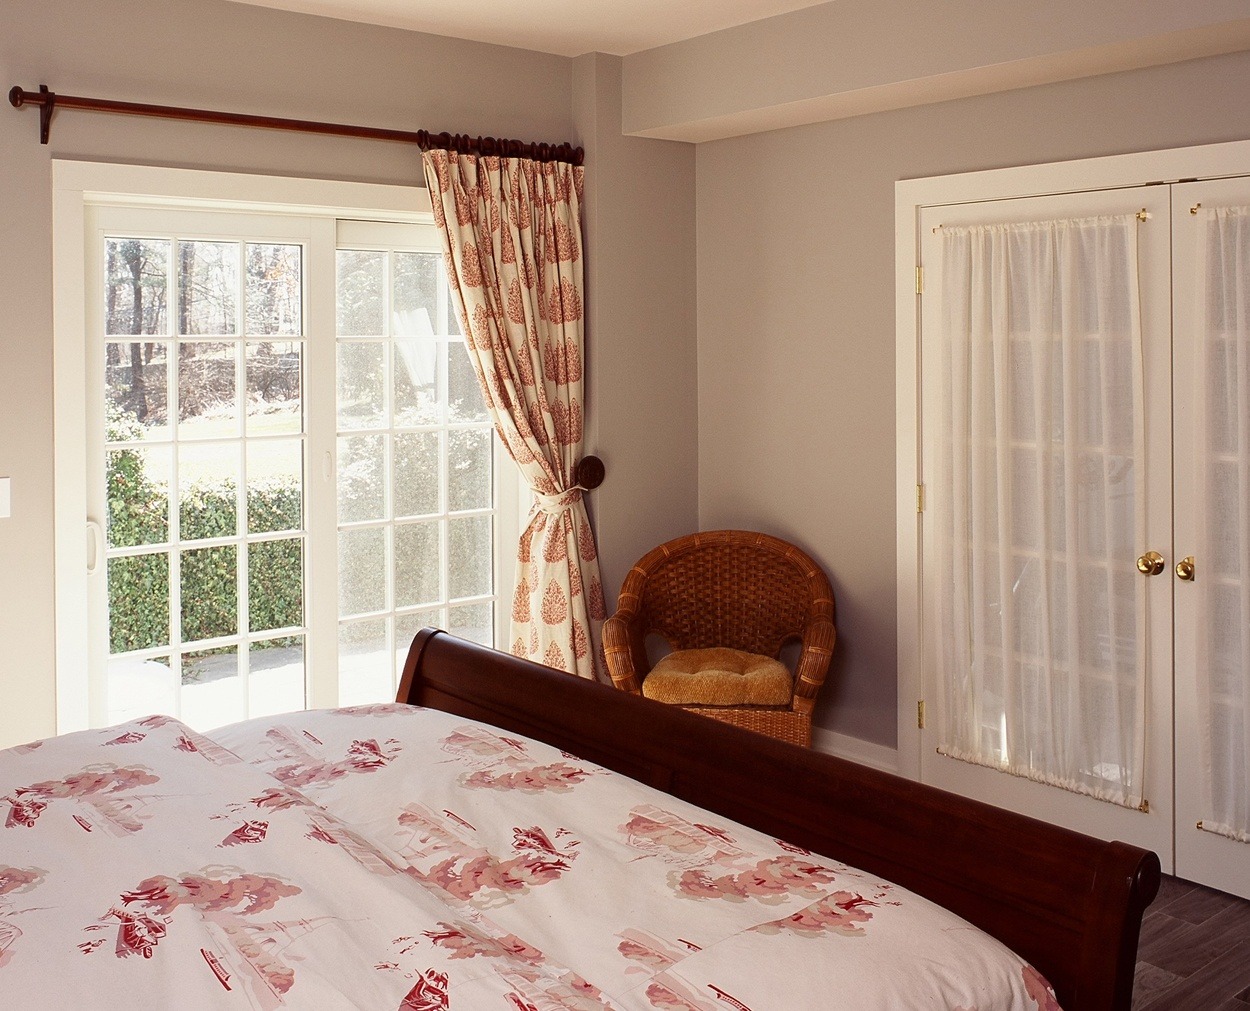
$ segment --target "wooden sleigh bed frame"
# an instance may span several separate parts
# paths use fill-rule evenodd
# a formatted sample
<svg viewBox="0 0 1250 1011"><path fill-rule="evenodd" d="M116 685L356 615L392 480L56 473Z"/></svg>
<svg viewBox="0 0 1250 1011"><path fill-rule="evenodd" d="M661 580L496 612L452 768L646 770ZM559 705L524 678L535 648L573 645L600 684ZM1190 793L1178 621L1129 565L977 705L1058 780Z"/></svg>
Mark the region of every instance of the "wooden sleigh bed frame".
<svg viewBox="0 0 1250 1011"><path fill-rule="evenodd" d="M411 644L397 701L441 710L528 735L773 836L882 876L946 907L997 938L1035 966L1051 982L1065 1011L1129 1010L1141 917L1159 889L1160 865L1156 854L1121 842L1105 842L827 755L808 751L476 645L427 628Z"/></svg>

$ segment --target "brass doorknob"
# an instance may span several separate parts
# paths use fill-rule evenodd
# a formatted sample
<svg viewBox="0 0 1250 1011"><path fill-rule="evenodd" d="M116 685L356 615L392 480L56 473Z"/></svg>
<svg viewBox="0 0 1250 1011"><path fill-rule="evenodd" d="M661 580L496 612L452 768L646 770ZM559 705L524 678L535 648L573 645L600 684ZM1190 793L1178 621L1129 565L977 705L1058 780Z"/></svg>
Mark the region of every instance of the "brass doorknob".
<svg viewBox="0 0 1250 1011"><path fill-rule="evenodd" d="M1188 556L1176 564L1175 568L1175 572L1178 578L1184 581L1193 581L1195 577L1195 565L1193 556Z"/></svg>
<svg viewBox="0 0 1250 1011"><path fill-rule="evenodd" d="M1148 551L1137 559L1137 569L1143 574L1149 576L1154 576L1160 574L1166 566L1166 562L1162 555L1155 551Z"/></svg>

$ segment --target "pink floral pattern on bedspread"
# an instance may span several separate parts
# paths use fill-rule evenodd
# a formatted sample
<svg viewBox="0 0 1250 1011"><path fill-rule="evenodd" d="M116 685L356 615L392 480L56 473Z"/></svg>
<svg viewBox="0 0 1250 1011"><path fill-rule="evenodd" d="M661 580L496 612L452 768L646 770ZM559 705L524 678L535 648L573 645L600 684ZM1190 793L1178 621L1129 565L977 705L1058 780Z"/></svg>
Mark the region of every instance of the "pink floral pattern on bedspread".
<svg viewBox="0 0 1250 1011"><path fill-rule="evenodd" d="M609 1007L613 1003L582 976L463 903L454 909L398 856L292 786L293 781L315 786L363 779L385 768L402 750L393 736L358 733L324 751L297 731L262 737L279 767L274 773L244 763L228 749L165 716L102 731L87 731L0 753L0 794L18 814L0 832L0 994L3 1007L78 1007L98 1007L450 1009L528 1007ZM527 852L551 841L527 836L517 844Z"/></svg>
<svg viewBox="0 0 1250 1011"><path fill-rule="evenodd" d="M360 777L319 778L300 787L307 798L376 843L451 908L488 919L499 931L487 946L471 933L441 923L424 933L446 951L489 958L502 949L523 962L536 955L567 968L567 995L514 1004L518 1008L685 1008L694 1011L921 1007L1050 1011L1053 994L1032 968L964 921L895 885L728 821L540 743L443 713L396 705L293 714L224 728L214 736L246 761L279 777L290 754L275 743L299 740L308 766L334 761L360 735L363 716L376 738L401 742L392 760ZM894 959L899 971L880 971Z"/></svg>
<svg viewBox="0 0 1250 1011"><path fill-rule="evenodd" d="M962 920L889 882L745 828L545 745L446 714L397 705L375 705L264 718L202 735L165 716L0 751L0 990L6 1006L100 1006L278 1009L360 1007L401 1011L590 1011L594 1009L703 1011L921 1007L985 1011L1055 1011L1053 992L1032 968Z"/></svg>

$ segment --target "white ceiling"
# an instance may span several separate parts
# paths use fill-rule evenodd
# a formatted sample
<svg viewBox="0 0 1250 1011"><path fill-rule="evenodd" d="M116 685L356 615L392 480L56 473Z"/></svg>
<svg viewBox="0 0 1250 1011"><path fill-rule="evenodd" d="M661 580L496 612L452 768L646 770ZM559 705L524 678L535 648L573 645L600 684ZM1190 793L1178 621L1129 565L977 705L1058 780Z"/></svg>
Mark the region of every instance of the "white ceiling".
<svg viewBox="0 0 1250 1011"><path fill-rule="evenodd" d="M815 5L823 0L234 0L243 3L406 29L569 56L595 52L624 55Z"/></svg>

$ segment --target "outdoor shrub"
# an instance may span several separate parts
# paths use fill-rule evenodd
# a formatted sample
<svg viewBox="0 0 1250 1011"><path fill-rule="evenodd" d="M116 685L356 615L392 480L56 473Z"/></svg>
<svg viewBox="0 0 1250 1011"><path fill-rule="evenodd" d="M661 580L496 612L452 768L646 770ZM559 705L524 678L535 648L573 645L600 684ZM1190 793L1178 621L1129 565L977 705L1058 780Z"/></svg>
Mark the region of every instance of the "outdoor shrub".
<svg viewBox="0 0 1250 1011"><path fill-rule="evenodd" d="M164 646L169 643L169 554L161 552L111 559L108 568L110 619L110 653ZM237 633L237 545L185 549L181 554L181 637L185 642ZM139 450L125 449L109 452L107 482L109 543L115 547L162 543L168 538L169 489L147 477ZM303 557L300 537L249 544L249 632L303 624ZM237 532L237 485L226 480L194 486L184 494L179 516L183 540L230 536ZM247 490L246 511L250 533L265 533L302 528L302 493L295 481L270 480ZM123 419L109 438L126 439Z"/></svg>

